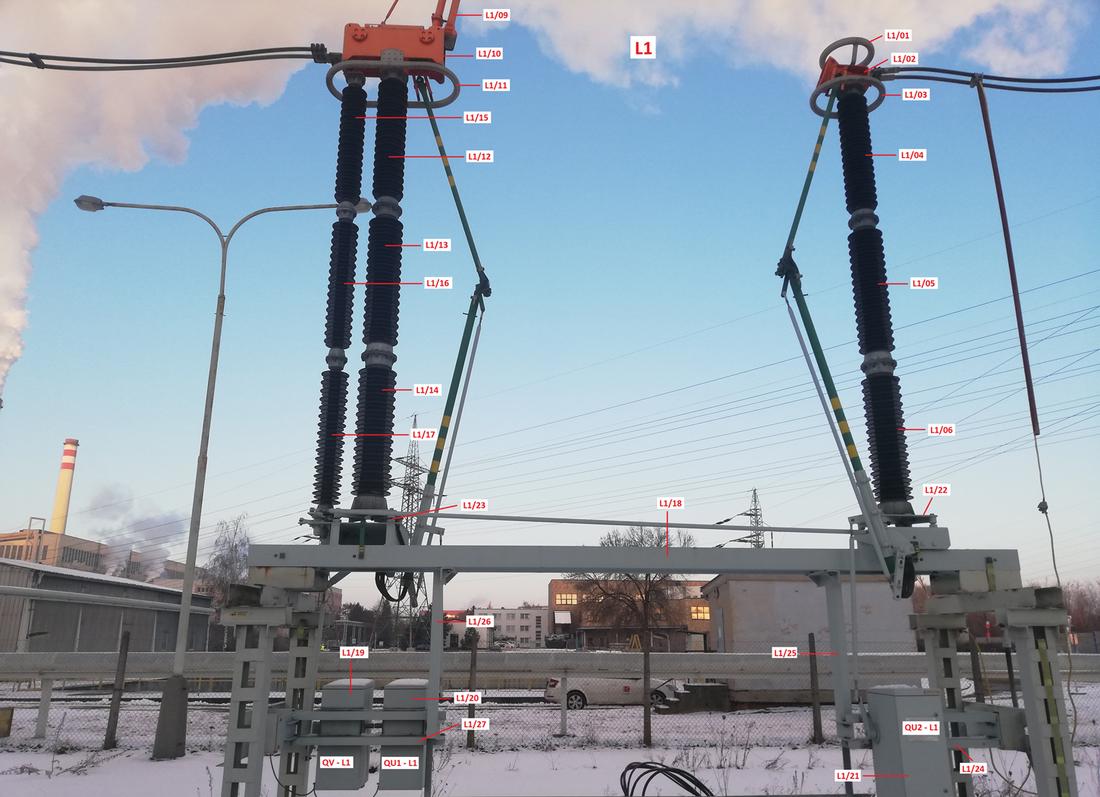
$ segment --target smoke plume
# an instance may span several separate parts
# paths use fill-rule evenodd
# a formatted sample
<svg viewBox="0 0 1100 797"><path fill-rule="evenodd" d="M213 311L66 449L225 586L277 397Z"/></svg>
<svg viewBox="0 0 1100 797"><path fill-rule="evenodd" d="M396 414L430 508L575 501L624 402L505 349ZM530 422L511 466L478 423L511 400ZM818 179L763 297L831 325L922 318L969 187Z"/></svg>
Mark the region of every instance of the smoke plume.
<svg viewBox="0 0 1100 797"><path fill-rule="evenodd" d="M176 513L169 513L150 506L136 506L131 489L123 485L111 484L99 489L91 499L89 507L76 514L84 516L79 525L89 531L89 538L102 541L104 548L103 563L107 573L113 573L128 560L132 551L136 556L135 561L148 579L159 576L172 549L182 548L186 541L186 518Z"/></svg>
<svg viewBox="0 0 1100 797"><path fill-rule="evenodd" d="M675 84L678 67L689 57L715 60L716 87L731 78L722 74L723 67L751 64L778 67L811 78L822 44L845 35L875 36L885 27L912 28L922 58L959 36L963 52L978 68L1046 74L1064 69L1083 13L1079 0L848 0L603 0L523 0L511 6L516 23L532 29L544 51L571 70L615 86ZM270 104L280 96L290 75L310 62L272 61L165 71L89 74L35 70L0 64L0 253L0 397L10 368L21 354L32 253L37 243L35 220L55 198L62 179L75 167L92 164L111 169L140 170L152 157L178 162L187 156L186 131L194 127L201 109L211 104ZM1 49L67 55L162 57L321 41L338 52L345 21L379 21L389 7L389 0L370 0L353 4L291 2L287 0L192 0L186 3L150 3L133 0L65 0L49 4L8 2L0 5ZM657 62L629 62L626 51L630 34L659 34ZM390 22L426 24L435 3L430 0L402 0ZM460 42L490 38L495 29L478 20L460 20ZM530 103L539 101L533 86Z"/></svg>

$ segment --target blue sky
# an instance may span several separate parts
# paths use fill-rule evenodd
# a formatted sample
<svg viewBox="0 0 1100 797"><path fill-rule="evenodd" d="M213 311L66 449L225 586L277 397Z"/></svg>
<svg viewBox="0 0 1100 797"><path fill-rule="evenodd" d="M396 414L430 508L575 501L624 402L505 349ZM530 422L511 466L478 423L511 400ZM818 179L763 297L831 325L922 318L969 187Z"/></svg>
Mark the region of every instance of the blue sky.
<svg viewBox="0 0 1100 797"><path fill-rule="evenodd" d="M492 127L442 122L449 151L491 147L496 164L454 166L493 290L448 492L454 497L484 497L498 513L658 520L657 496L684 496L686 521L711 522L745 510L755 486L771 525L842 525L855 508L805 370L773 276L817 129L806 79L770 68L736 68L702 57L678 63L676 85L621 89L569 71L543 53L528 30L510 26L489 38L507 51L504 63L456 62L465 82L504 76L514 83L508 95L466 90L455 109L493 111ZM216 288L217 246L209 228L183 215L114 209L80 214L70 199L85 192L111 200L193 205L226 225L261 205L331 202L338 106L324 88L320 66L298 71L280 99L265 107L219 105L202 110L183 163L155 160L136 173L85 167L72 172L39 222L24 352L9 378L0 415L0 529L13 530L50 511L62 439L80 438L69 532L103 540L118 533L179 547L178 528L188 513ZM891 279L938 275L939 291L891 290L901 384L909 425L958 422L954 440L910 439L914 483L950 481L954 493L934 505L957 547L1019 547L1027 578L1045 581L1053 575L1043 528L999 224L976 98L964 87L934 85L931 103L888 102L871 116L875 151L927 148L926 165L877 160L880 213ZM1038 393L1046 483L1064 580L1092 576L1100 562L1092 541L1100 383L1097 151L1090 144L1100 120L1095 94L1063 97L989 92L1013 234ZM255 219L234 240L200 559L208 552L215 522L246 511L257 541L289 541L309 506L331 214L313 211ZM398 383L448 381L474 276L439 162L409 162L404 207L406 238L451 237L453 255L405 254L406 279L449 273L458 286L448 293L407 289L401 305ZM829 132L796 252L822 339L866 456L836 129ZM594 544L603 529L451 521L446 542ZM545 599L545 577L493 576L453 581L447 605ZM400 397L397 426L437 424L442 401ZM1068 74L1094 73L1086 58L1099 42L1093 17L1069 57ZM959 40L926 60L937 65L972 69ZM410 121L409 154L434 152L427 122ZM374 602L364 575L344 582L351 597ZM697 544L718 544L727 536L704 532ZM783 535L776 546L809 544Z"/></svg>

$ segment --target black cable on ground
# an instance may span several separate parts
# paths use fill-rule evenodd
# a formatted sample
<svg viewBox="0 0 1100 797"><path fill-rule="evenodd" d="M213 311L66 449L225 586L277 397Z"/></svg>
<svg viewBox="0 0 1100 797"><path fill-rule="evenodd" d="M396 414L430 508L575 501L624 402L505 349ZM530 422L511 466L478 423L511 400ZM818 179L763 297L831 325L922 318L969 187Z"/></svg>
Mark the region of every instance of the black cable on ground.
<svg viewBox="0 0 1100 797"><path fill-rule="evenodd" d="M686 794L696 797L714 797L714 793L695 775L685 770L661 763L651 762L632 762L625 767L620 777L620 785L624 797L640 797L647 794L649 786L654 779L663 776L685 791Z"/></svg>

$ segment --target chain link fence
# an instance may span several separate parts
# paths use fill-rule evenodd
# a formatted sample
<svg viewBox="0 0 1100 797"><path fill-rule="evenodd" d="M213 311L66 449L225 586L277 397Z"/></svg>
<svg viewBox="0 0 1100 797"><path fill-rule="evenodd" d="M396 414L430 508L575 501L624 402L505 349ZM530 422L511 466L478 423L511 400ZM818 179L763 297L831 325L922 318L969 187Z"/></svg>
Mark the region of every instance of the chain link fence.
<svg viewBox="0 0 1100 797"><path fill-rule="evenodd" d="M651 691L661 695L651 714L653 745L666 748L707 748L720 759L743 754L752 747L796 747L836 741L828 650L813 658L801 651L796 659L773 659L770 652L735 654L654 654ZM547 650L482 655L476 683L483 696L473 715L489 720L488 727L474 733L473 745L484 752L581 748L631 748L642 744L643 715L641 679L630 668L640 669L640 654L572 654L568 668L555 667ZM103 677L52 681L48 714L42 712L43 681L0 681L0 729L5 708L13 709L10 734L0 738L0 750L95 750L103 747L111 707L113 678ZM224 745L229 697L227 674L190 678L187 745L190 750L219 750ZM1100 655L1074 655L1071 680L1063 656L1063 683L1069 682L1067 709L1078 747L1100 746ZM155 733L161 692L157 680L129 677L120 701L116 738L118 748L150 751ZM927 685L925 654L864 651L856 660L860 690L880 685ZM375 705L380 708L385 682L427 670L426 666L408 666L409 654L376 652L368 662L356 663L356 675L376 679ZM983 699L1001 705L1013 705L1003 652L981 655L984 674ZM446 696L469 687L469 653L447 653L443 685ZM325 653L318 685L346 676L345 663ZM446 703L445 727L461 722L470 709ZM960 655L965 694L975 698L968 657ZM467 746L467 733L455 728L447 733L450 745ZM283 680L277 675L273 684L272 705L282 701ZM225 657L224 666L231 664L233 654L205 654ZM815 714L820 716L820 736L815 735ZM818 689L812 687L812 672L816 665Z"/></svg>

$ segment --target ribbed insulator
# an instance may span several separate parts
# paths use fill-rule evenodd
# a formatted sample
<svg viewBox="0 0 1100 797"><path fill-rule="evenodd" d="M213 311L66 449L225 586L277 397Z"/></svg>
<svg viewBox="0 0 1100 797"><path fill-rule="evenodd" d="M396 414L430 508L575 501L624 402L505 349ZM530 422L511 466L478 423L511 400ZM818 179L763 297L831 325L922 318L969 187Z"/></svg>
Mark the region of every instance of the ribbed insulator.
<svg viewBox="0 0 1100 797"><path fill-rule="evenodd" d="M339 130L335 195L336 202L359 203L361 196L363 157L365 130L366 93L360 85L347 85L343 90L341 104L341 114Z"/></svg>
<svg viewBox="0 0 1100 797"><path fill-rule="evenodd" d="M861 92L849 91L840 96L838 107L838 121L847 209L850 213L862 208L873 210L877 207L874 167L871 144L866 97Z"/></svg>
<svg viewBox="0 0 1100 797"><path fill-rule="evenodd" d="M384 366L368 366L359 371L360 388L357 418L357 433L362 434L381 435L356 437L354 465L354 491L356 495L385 496L389 490L393 424L396 377L392 369Z"/></svg>
<svg viewBox="0 0 1100 797"><path fill-rule="evenodd" d="M348 283L354 283L358 228L352 220L340 220L333 224L327 304L325 343L326 347L345 349L350 348L352 323L354 285Z"/></svg>
<svg viewBox="0 0 1100 797"><path fill-rule="evenodd" d="M402 117L377 119L374 158L373 193L375 197L388 196L400 201L403 196L404 158L390 156L405 155L407 121L403 117L407 116L407 84L405 78L387 78L380 81L378 94L377 117Z"/></svg>
<svg viewBox="0 0 1100 797"><path fill-rule="evenodd" d="M898 377L886 374L876 374L868 377L862 383L874 488L878 502L907 501L912 499L909 464L905 434L901 429L905 426Z"/></svg>
<svg viewBox="0 0 1100 797"><path fill-rule="evenodd" d="M861 355L871 351L892 351L894 346L888 290L882 283L886 282L886 274L882 233L876 228L862 228L851 233L848 238L859 347Z"/></svg>
<svg viewBox="0 0 1100 797"><path fill-rule="evenodd" d="M388 216L376 216L369 222L368 235L367 272L366 281L370 283L396 283L401 281L403 224L399 220ZM400 285L371 284L367 289L364 316L364 343L381 342L396 346L398 337L400 294Z"/></svg>
<svg viewBox="0 0 1100 797"><path fill-rule="evenodd" d="M348 378L346 372L335 370L327 370L322 373L317 453L315 470L314 503L323 506L336 506L339 498L341 482L342 437L345 421L347 385Z"/></svg>

